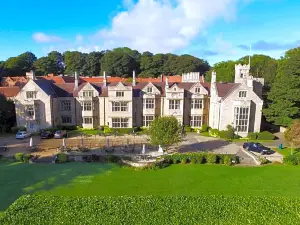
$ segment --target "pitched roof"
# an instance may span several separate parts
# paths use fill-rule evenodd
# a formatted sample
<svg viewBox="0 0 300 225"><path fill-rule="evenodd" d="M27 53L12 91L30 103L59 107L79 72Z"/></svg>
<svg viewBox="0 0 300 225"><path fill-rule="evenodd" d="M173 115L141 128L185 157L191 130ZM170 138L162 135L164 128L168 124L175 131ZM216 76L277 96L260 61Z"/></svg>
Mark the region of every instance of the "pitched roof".
<svg viewBox="0 0 300 225"><path fill-rule="evenodd" d="M216 83L216 85L219 97L225 97L227 95L241 84L235 83Z"/></svg>
<svg viewBox="0 0 300 225"><path fill-rule="evenodd" d="M35 82L47 95L52 96L56 96L56 93L53 88L53 81L43 80L33 80L33 82Z"/></svg>
<svg viewBox="0 0 300 225"><path fill-rule="evenodd" d="M9 97L14 97L19 93L20 89L20 87L16 86L12 87L0 87L0 94L8 98Z"/></svg>

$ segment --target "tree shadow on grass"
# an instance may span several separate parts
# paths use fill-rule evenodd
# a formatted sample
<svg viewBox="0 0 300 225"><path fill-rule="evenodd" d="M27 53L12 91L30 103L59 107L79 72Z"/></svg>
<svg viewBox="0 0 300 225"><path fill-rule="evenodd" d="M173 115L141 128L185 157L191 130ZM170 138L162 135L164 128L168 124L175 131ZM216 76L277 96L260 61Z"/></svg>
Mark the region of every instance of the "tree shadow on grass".
<svg viewBox="0 0 300 225"><path fill-rule="evenodd" d="M12 163L0 163L0 211L6 210L16 199L25 194L32 194L41 191L47 191L63 185L71 184L73 181L77 183L91 183L93 178L95 175L104 174L114 168L116 168L116 166L110 164L88 163L76 163L54 164L34 164Z"/></svg>

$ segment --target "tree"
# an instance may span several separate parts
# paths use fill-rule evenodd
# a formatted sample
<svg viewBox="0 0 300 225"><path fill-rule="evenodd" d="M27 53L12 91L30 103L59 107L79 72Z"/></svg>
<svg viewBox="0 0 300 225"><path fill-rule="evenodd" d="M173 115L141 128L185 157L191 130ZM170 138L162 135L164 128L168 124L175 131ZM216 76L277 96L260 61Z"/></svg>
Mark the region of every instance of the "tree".
<svg viewBox="0 0 300 225"><path fill-rule="evenodd" d="M76 72L80 73L80 74L84 73L83 67L85 63L85 58L87 54L82 53L77 51L66 51L64 54L65 72L66 73L73 74Z"/></svg>
<svg viewBox="0 0 300 225"><path fill-rule="evenodd" d="M36 75L40 76L50 74L57 74L55 75L62 74L64 71L64 66L63 57L60 52L53 51L49 53L48 56L39 58L39 59L34 62L34 67L36 71Z"/></svg>
<svg viewBox="0 0 300 225"><path fill-rule="evenodd" d="M0 94L0 106L1 104L0 111L0 133L9 132L11 127L13 127L15 124L16 119L15 112L15 107L13 102L12 101L8 101L4 96Z"/></svg>
<svg viewBox="0 0 300 225"><path fill-rule="evenodd" d="M48 57L51 61L53 65L53 70L49 73L58 74L56 75L60 74L63 74L64 72L64 67L65 67L63 55L59 52L55 51L53 51L48 54Z"/></svg>
<svg viewBox="0 0 300 225"><path fill-rule="evenodd" d="M300 48L295 48L297 49L292 49L286 52L285 56L279 61L277 74L274 82L268 95L268 107L262 111L266 117L267 121L273 122L277 125L283 126L287 126L291 125L294 119L299 119L300 117L300 58Z"/></svg>
<svg viewBox="0 0 300 225"><path fill-rule="evenodd" d="M225 61L217 63L216 63L213 68L210 69L206 74L205 79L210 82L211 80L211 75L213 70L216 71L217 75L217 81L228 82L232 82L234 81L235 71L235 66L236 62L234 61Z"/></svg>
<svg viewBox="0 0 300 225"><path fill-rule="evenodd" d="M84 67L85 75L90 76L99 76L101 71L101 58L103 57L104 53L105 52L91 52L86 56L85 61Z"/></svg>
<svg viewBox="0 0 300 225"><path fill-rule="evenodd" d="M291 126L285 131L284 135L285 139L287 142L291 147L292 150L295 147L300 147L300 120L294 120Z"/></svg>
<svg viewBox="0 0 300 225"><path fill-rule="evenodd" d="M160 117L155 119L150 125L149 131L150 139L151 144L156 145L160 145L164 147L166 147L175 143L179 142L181 138L180 137L181 127L179 124L177 119L173 116L163 116L165 117Z"/></svg>

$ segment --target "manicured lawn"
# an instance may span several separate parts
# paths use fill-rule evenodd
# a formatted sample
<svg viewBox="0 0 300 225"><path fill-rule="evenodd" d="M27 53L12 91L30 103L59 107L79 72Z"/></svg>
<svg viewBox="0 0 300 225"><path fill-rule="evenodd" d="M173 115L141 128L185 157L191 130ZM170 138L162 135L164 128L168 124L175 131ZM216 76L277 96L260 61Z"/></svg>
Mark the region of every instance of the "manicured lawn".
<svg viewBox="0 0 300 225"><path fill-rule="evenodd" d="M290 148L285 148L281 150L277 148L275 149L273 149L284 156L292 155L291 154L291 152L294 152L290 150L292 149Z"/></svg>
<svg viewBox="0 0 300 225"><path fill-rule="evenodd" d="M4 210L20 196L27 193L29 194L36 193L44 195L79 196L108 196L131 195L139 196L156 195L170 196L175 195L188 196L211 195L240 196L300 196L300 167L294 166L273 165L261 167L230 167L218 165L173 165L167 168L156 171L138 171L128 168L123 168L113 165L107 165L87 163L47 164L0 163L0 185L1 189L0 196L0 211Z"/></svg>

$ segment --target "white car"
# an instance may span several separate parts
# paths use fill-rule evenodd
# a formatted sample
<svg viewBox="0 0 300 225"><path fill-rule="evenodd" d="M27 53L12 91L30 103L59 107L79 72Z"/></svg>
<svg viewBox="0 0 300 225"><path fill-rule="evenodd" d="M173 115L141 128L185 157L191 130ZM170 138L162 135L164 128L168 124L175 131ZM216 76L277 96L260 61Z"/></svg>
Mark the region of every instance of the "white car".
<svg viewBox="0 0 300 225"><path fill-rule="evenodd" d="M31 136L31 133L29 133L26 131L19 131L16 135L16 139L24 139Z"/></svg>

